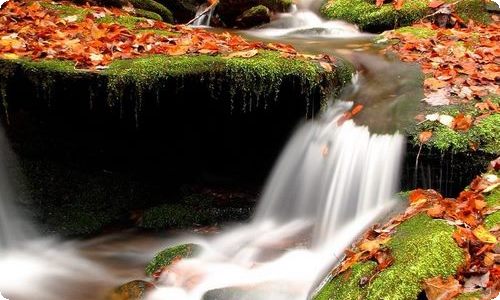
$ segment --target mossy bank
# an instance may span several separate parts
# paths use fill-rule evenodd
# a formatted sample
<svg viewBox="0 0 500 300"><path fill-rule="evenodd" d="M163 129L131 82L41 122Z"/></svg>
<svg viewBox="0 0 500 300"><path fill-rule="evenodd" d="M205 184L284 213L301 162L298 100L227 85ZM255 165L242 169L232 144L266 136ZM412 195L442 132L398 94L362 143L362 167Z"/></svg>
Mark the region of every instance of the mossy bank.
<svg viewBox="0 0 500 300"><path fill-rule="evenodd" d="M417 299L419 294L423 289L422 284L423 280L439 276L444 277L455 275L466 259L464 251L456 244L452 236L455 228L441 220L434 220L423 214L419 214L401 224L387 246L394 259L394 263L386 269L375 275L376 263L371 261L355 264L346 274L340 274L328 281L314 298L314 300L384 299L403 299L407 300Z"/></svg>
<svg viewBox="0 0 500 300"><path fill-rule="evenodd" d="M75 69L71 62L51 60L32 61L24 60L0 60L0 93L3 106L3 115L7 119L11 111L19 109L25 105L34 105L43 106L52 111L63 107L79 109L71 113L82 114L96 112L109 113L120 118L132 120L139 126L145 114L179 101L196 105L201 101L218 106L229 114L244 113L271 108L281 102L300 107L305 116L310 116L319 110L327 95L337 92L344 86L351 76L350 66L340 60L334 72L327 72L318 64L312 61L282 58L278 52L262 51L252 58L231 58L204 55L171 57L159 55L135 59L114 61L106 70L99 72L92 72ZM199 99L188 99L182 96L198 90Z"/></svg>
<svg viewBox="0 0 500 300"><path fill-rule="evenodd" d="M387 3L377 8L374 1L366 0L330 0L325 2L321 10L324 15L330 19L340 19L358 25L362 30L376 32L391 29L402 26L408 26L432 13L431 9L428 6L428 1L420 0L405 0L401 10L394 10L392 3ZM479 0L464 0L456 4L456 10L461 18L466 21L470 19L481 22L488 22L489 18L485 8L483 2Z"/></svg>

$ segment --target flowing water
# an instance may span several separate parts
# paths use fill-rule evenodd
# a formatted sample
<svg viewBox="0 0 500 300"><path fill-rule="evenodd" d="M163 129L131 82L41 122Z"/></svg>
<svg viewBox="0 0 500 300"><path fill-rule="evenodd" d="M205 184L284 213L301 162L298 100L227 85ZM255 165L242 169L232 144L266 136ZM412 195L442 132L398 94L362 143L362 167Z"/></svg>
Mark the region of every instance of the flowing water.
<svg viewBox="0 0 500 300"><path fill-rule="evenodd" d="M85 242L61 242L45 238L35 238L14 205L16 200L7 179L9 175L3 166L8 160L8 145L4 137L0 136L0 218L0 292L8 298L17 299L63 300L70 299L98 299L106 289L130 279L140 279L143 265L160 247L182 242L195 242L202 245L204 250L198 258L181 261L159 279L157 289L149 296L149 300L171 299L180 300L221 299L304 300L309 296L326 270L342 257L344 249L366 228L399 207L400 203L392 198L398 189L400 166L405 140L399 133L373 134L366 126L358 126L351 119L339 126L338 121L353 103L340 101L334 104L316 120L301 125L286 147L268 181L254 217L248 224L233 228L211 238L186 237L168 241L159 238L131 235L109 237ZM374 57L361 59L366 70L357 76L357 81L343 98L369 98L380 107L398 108L397 102L409 100L398 96L409 91L403 87L416 78L404 65L387 62L365 63ZM335 32L331 23L320 20L302 6L272 24L273 28L262 29L248 33L271 37L281 35L280 39L294 38L305 32L318 32L327 43L315 48L319 52L332 53L328 46ZM346 35L337 33L337 37L355 36L362 39L366 37L350 25L342 29ZM370 76L371 72L386 79L383 83ZM390 122L385 113L377 117L384 123ZM383 93L374 93L373 87L382 88ZM234 287L231 293L217 289ZM299 22L302 15L309 23ZM325 31L317 28L331 28Z"/></svg>

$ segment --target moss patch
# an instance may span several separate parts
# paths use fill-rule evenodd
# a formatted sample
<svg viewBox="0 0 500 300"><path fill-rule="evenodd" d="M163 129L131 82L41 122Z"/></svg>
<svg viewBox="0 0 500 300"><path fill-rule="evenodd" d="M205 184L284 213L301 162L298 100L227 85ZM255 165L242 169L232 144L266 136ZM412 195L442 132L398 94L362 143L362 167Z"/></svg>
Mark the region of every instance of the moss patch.
<svg viewBox="0 0 500 300"><path fill-rule="evenodd" d="M184 244L168 248L156 254L152 261L146 266L145 271L148 276L150 276L157 271L169 265L177 259L182 258L190 258L195 256L201 252L201 247L195 244Z"/></svg>
<svg viewBox="0 0 500 300"><path fill-rule="evenodd" d="M489 207L493 207L500 206L500 188L498 187L485 196L485 200L487 203Z"/></svg>
<svg viewBox="0 0 500 300"><path fill-rule="evenodd" d="M52 10L59 14L61 17L76 16L77 16L77 21L79 21L83 19L90 11L76 6L59 4L47 2L41 1L43 2L39 2L42 7Z"/></svg>
<svg viewBox="0 0 500 300"><path fill-rule="evenodd" d="M491 229L496 226L499 225L500 225L500 211L497 211L487 216L484 220L484 224L487 229Z"/></svg>
<svg viewBox="0 0 500 300"><path fill-rule="evenodd" d="M141 17L129 16L112 16L108 15L103 17L96 20L97 23L109 23L118 24L128 28L129 29L134 29L138 23L146 21L146 19Z"/></svg>
<svg viewBox="0 0 500 300"><path fill-rule="evenodd" d="M364 299L416 299L422 288L421 284L424 279L440 276L444 277L454 275L466 259L463 250L459 248L452 237L455 228L440 220L435 220L422 213L401 224L392 238L387 245L391 251L394 258L394 264L375 276L371 282L365 286L360 285L359 280L365 273L370 273L374 265L370 263L361 264L351 271L353 275L348 275L347 283L342 277L346 274L341 274L331 280L318 295L319 299L329 299L334 300L339 299L359 299L360 295Z"/></svg>
<svg viewBox="0 0 500 300"><path fill-rule="evenodd" d="M356 299L364 299L366 292L361 283L362 278L366 279L370 278L377 265L375 262L369 261L362 263L358 263L352 266L351 270L343 274L341 274L326 284L314 298L314 300L333 300Z"/></svg>
<svg viewBox="0 0 500 300"><path fill-rule="evenodd" d="M373 2L366 0L328 0L322 8L322 13L327 17L331 19L341 19L358 25L361 29L371 31L380 31L402 26L407 26L421 19L430 13L428 6L428 2L423 0L413 0L405 1L400 11L394 9L392 3L385 4L377 8ZM481 0L463 0L457 7L457 11L462 18L468 20L469 18L485 23L488 19L488 15Z"/></svg>
<svg viewBox="0 0 500 300"><path fill-rule="evenodd" d="M407 26L400 28L396 29L396 32L404 34L409 34L417 38L421 38L423 39L430 38L436 35L437 33L438 32L426 27Z"/></svg>

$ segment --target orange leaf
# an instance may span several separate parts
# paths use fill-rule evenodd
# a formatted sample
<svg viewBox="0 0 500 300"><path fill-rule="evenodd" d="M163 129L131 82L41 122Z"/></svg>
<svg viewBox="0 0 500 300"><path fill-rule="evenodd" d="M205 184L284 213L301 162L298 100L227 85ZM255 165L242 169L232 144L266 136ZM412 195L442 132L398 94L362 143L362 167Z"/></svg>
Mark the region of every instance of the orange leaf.
<svg viewBox="0 0 500 300"><path fill-rule="evenodd" d="M420 143L424 144L431 138L433 133L431 132L433 131L424 131L419 134L419 139Z"/></svg>
<svg viewBox="0 0 500 300"><path fill-rule="evenodd" d="M363 108L363 105L361 104L357 104L352 108L351 112L352 116L354 116L361 112Z"/></svg>
<svg viewBox="0 0 500 300"><path fill-rule="evenodd" d="M400 10L402 7L404 3L404 0L394 0L393 4L395 9L396 10Z"/></svg>
<svg viewBox="0 0 500 300"><path fill-rule="evenodd" d="M384 4L384 0L376 0L376 7L379 7L383 5Z"/></svg>
<svg viewBox="0 0 500 300"><path fill-rule="evenodd" d="M436 8L440 6L446 2L439 0L432 0L428 5L428 7L432 8Z"/></svg>
<svg viewBox="0 0 500 300"><path fill-rule="evenodd" d="M456 130L465 131L466 131L471 127L472 123L472 117L469 115L464 116L463 114L459 114L454 118L452 128Z"/></svg>

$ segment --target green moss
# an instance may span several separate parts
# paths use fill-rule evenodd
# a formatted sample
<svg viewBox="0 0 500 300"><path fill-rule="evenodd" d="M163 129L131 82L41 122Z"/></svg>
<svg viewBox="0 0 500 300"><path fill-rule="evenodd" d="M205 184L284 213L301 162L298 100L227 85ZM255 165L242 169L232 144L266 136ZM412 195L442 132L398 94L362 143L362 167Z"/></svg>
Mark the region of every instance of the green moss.
<svg viewBox="0 0 500 300"><path fill-rule="evenodd" d="M424 39L434 37L437 33L437 32L429 28L423 27L408 26L397 29L396 28L396 32L404 34L410 34L415 37Z"/></svg>
<svg viewBox="0 0 500 300"><path fill-rule="evenodd" d="M464 0L457 3L455 7L456 11L462 19L467 22L470 19L486 24L491 22L491 17L485 8L484 2L475 0ZM454 1L449 1L452 2Z"/></svg>
<svg viewBox="0 0 500 300"><path fill-rule="evenodd" d="M95 21L98 23L107 23L118 24L128 28L129 29L134 29L138 23L146 21L147 19L141 17L129 16L115 16L107 15L107 16L100 18Z"/></svg>
<svg viewBox="0 0 500 300"><path fill-rule="evenodd" d="M455 299L457 300L479 300L483 298L481 292L468 292L470 293L465 293L460 295Z"/></svg>
<svg viewBox="0 0 500 300"><path fill-rule="evenodd" d="M375 264L371 262L359 265L352 269L352 274L347 279L343 278L344 274L340 274L326 285L315 299L324 300L354 300L361 299L408 300L417 298L422 289L422 281L428 278L440 276L445 277L454 275L465 261L465 255L463 251L455 242L452 237L455 228L441 220L434 220L424 214L419 214L401 224L387 245L394 259L394 263L374 277L370 283L365 286L360 286L360 279L364 276L370 276Z"/></svg>
<svg viewBox="0 0 500 300"><path fill-rule="evenodd" d="M171 264L175 260L179 258L190 258L195 256L201 251L201 247L195 244L183 244L172 247L166 249L156 254L152 261L146 266L145 271L148 276L150 276L157 271Z"/></svg>
<svg viewBox="0 0 500 300"><path fill-rule="evenodd" d="M293 3L293 0L259 0L258 3L259 5L263 5L269 8L274 11L281 12L287 12Z"/></svg>
<svg viewBox="0 0 500 300"><path fill-rule="evenodd" d="M161 21L163 20L161 16L158 14L157 13L146 10L140 9L135 9L135 16L154 20Z"/></svg>
<svg viewBox="0 0 500 300"><path fill-rule="evenodd" d="M469 142L467 136L461 132L454 131L446 126L440 124L434 129L430 144L443 152L449 150L456 152L460 152L465 151L469 148Z"/></svg>
<svg viewBox="0 0 500 300"><path fill-rule="evenodd" d="M498 225L500 225L500 211L497 211L487 216L484 220L485 227L488 229L490 229Z"/></svg>
<svg viewBox="0 0 500 300"><path fill-rule="evenodd" d="M341 19L356 24L363 30L380 31L397 27L410 25L426 16L431 12L428 6L428 2L424 0L415 0L405 1L401 9L396 11L391 3L385 4L378 8L374 4L375 1L361 0L327 0L322 8L322 13L327 17L331 19ZM487 15L481 0L468 0L460 2L457 9L463 19L471 18L477 21L484 22L487 20Z"/></svg>
<svg viewBox="0 0 500 300"><path fill-rule="evenodd" d="M368 262L358 263L352 266L350 270L334 278L324 286L318 294L314 296L313 300L338 300L359 299L363 299L366 295L366 291L361 284L362 278L369 279L372 275L378 264L369 260Z"/></svg>
<svg viewBox="0 0 500 300"><path fill-rule="evenodd" d="M493 207L500 206L500 188L498 187L495 188L495 189L485 196L485 199L489 207Z"/></svg>
<svg viewBox="0 0 500 300"><path fill-rule="evenodd" d="M322 9L322 13L327 17L331 19L341 19L358 25L362 30L376 30L391 29L398 26L407 26L424 17L427 12L427 1L421 0L405 1L402 9L398 11L393 8L392 4L385 4L378 8L373 4L365 0L331 0L326 2Z"/></svg>
<svg viewBox="0 0 500 300"><path fill-rule="evenodd" d="M479 143L479 149L480 149L488 153L496 154L500 154L500 130L498 130L500 122L500 113L495 113L483 119L469 130L467 133L471 141Z"/></svg>
<svg viewBox="0 0 500 300"><path fill-rule="evenodd" d="M173 23L174 20L172 12L166 7L162 4L153 0L129 0L135 8L141 9L147 11L153 12L160 16L163 20L164 21L169 23ZM149 18L148 16L143 16Z"/></svg>
<svg viewBox="0 0 500 300"><path fill-rule="evenodd" d="M61 16L59 17L77 16L77 21L79 21L83 19L90 11L86 9L75 6L69 5L65 5L48 2L40 1L42 2L39 2L42 7L55 11Z"/></svg>
<svg viewBox="0 0 500 300"><path fill-rule="evenodd" d="M422 289L421 284L424 279L440 276L445 277L455 274L465 260L465 256L463 250L459 248L452 237L455 228L440 220L434 220L424 214L420 214L406 221L400 225L388 245L394 258L394 264L376 276L369 286L366 299L416 299Z"/></svg>

